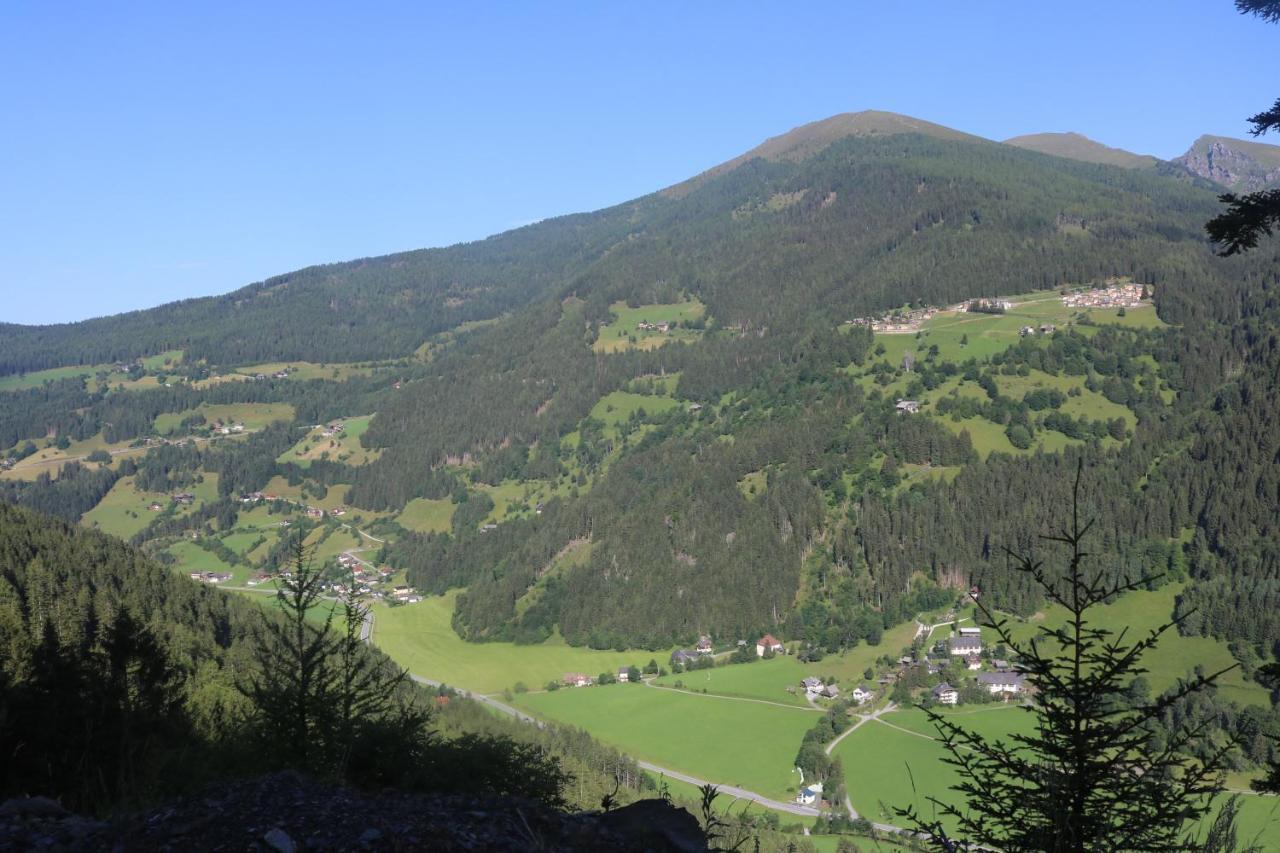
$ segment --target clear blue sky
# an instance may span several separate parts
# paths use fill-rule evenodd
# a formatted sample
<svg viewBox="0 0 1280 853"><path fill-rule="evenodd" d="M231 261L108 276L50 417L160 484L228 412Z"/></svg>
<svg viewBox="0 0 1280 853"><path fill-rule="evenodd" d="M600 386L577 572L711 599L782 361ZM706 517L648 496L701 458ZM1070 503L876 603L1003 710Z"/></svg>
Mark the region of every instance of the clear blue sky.
<svg viewBox="0 0 1280 853"><path fill-rule="evenodd" d="M572 4L374 3L15 3L0 6L0 321L31 323L66 321L229 290L300 266L475 239L541 218L610 205L679 181L796 125L840 112L874 108L906 113L994 139L1038 131L1075 130L1112 145L1171 158L1203 132L1245 136L1247 118L1280 96L1280 28L1236 13L1230 0L1042 3L592 3Z"/></svg>

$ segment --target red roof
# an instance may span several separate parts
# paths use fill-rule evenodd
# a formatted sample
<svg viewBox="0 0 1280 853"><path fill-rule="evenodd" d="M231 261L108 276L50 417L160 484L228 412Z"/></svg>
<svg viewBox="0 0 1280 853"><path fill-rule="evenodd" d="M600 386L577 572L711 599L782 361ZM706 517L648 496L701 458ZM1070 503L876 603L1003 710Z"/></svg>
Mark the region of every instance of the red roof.
<svg viewBox="0 0 1280 853"><path fill-rule="evenodd" d="M780 641L771 635L766 633L758 642L758 645L769 647L781 645Z"/></svg>

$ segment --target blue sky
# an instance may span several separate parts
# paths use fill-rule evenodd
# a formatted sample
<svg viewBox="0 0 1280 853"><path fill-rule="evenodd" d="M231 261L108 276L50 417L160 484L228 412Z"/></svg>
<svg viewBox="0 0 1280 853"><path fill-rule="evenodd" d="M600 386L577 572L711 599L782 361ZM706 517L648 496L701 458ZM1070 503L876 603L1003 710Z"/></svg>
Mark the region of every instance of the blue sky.
<svg viewBox="0 0 1280 853"><path fill-rule="evenodd" d="M1076 130L1111 145L1171 158L1203 132L1245 136L1247 118L1280 96L1280 28L1236 13L1231 2L909 3L244 4L227 1L215 4L4 3L0 16L0 322L62 322L229 290L300 266L475 239L549 216L606 206L677 182L799 124L847 111L882 109L905 113L995 139L1037 131Z"/></svg>

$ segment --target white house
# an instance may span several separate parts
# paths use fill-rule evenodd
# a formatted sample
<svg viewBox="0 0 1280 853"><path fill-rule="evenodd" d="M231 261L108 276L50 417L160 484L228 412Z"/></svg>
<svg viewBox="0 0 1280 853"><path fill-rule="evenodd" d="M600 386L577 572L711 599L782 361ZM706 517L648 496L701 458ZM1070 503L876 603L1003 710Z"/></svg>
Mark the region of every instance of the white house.
<svg viewBox="0 0 1280 853"><path fill-rule="evenodd" d="M619 667L617 674L617 681L623 683L629 682L629 667Z"/></svg>
<svg viewBox="0 0 1280 853"><path fill-rule="evenodd" d="M756 648L758 657L763 657L767 651L771 650L775 653L784 651L784 647L782 643L770 634L766 634L757 641Z"/></svg>
<svg viewBox="0 0 1280 853"><path fill-rule="evenodd" d="M984 687L993 695L1017 695L1023 693L1026 689L1026 677L1020 673L1009 671L999 671L992 673L982 673L977 676L977 682Z"/></svg>
<svg viewBox="0 0 1280 853"><path fill-rule="evenodd" d="M982 641L980 636L968 635L963 634L950 638L948 648L950 655L967 657L979 654L982 650Z"/></svg>
<svg viewBox="0 0 1280 853"><path fill-rule="evenodd" d="M824 686L822 680L814 676L810 676L803 679L801 684L804 688L806 693L810 695L816 695L822 691Z"/></svg>
<svg viewBox="0 0 1280 853"><path fill-rule="evenodd" d="M816 782L802 788L796 798L796 802L803 805L812 805L820 799L823 791L823 786L821 782Z"/></svg>
<svg viewBox="0 0 1280 853"><path fill-rule="evenodd" d="M958 690L947 683L944 682L933 689L932 694L937 702L948 705L955 705L958 701Z"/></svg>
<svg viewBox="0 0 1280 853"><path fill-rule="evenodd" d="M850 695L854 702L860 705L866 702L874 695L872 690L868 685L860 684L852 690Z"/></svg>
<svg viewBox="0 0 1280 853"><path fill-rule="evenodd" d="M590 676L580 673L566 673L563 677L563 682L566 686L581 687L590 686L593 682Z"/></svg>

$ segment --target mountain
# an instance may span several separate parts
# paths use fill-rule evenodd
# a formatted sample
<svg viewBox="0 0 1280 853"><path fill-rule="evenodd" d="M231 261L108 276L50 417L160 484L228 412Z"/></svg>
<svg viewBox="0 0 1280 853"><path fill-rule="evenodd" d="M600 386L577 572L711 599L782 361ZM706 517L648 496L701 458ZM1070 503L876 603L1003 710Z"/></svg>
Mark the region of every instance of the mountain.
<svg viewBox="0 0 1280 853"><path fill-rule="evenodd" d="M916 134L941 139L975 142L986 142L982 138L913 117L885 111L868 110L859 112L839 114L794 128L786 133L769 139L746 152L692 178L663 191L667 196L680 197L713 177L731 171L749 160L757 158L772 161L788 160L797 161L814 155L841 139L879 137L907 134Z"/></svg>
<svg viewBox="0 0 1280 853"><path fill-rule="evenodd" d="M1004 144L1055 156L1087 162L1118 166L1133 169L1146 169L1154 166L1160 161L1153 156L1137 154L1121 149L1109 147L1080 134L1072 132L1058 133L1042 133L1019 136L1004 140Z"/></svg>
<svg viewBox="0 0 1280 853"><path fill-rule="evenodd" d="M1173 161L1194 174L1233 190L1251 192L1280 185L1280 146L1213 135L1204 135L1197 139L1187 152Z"/></svg>
<svg viewBox="0 0 1280 853"><path fill-rule="evenodd" d="M1027 616L1043 602L1003 562L1001 547L1053 526L1077 459L1089 469L1110 572L1158 558L1182 584L1180 602L1228 589L1241 619L1201 606L1194 631L1264 647L1280 637L1279 592L1256 581L1276 565L1269 457L1275 437L1266 371L1277 324L1267 293L1276 257L1269 247L1239 259L1216 258L1202 228L1219 207L1213 188L1169 173L1047 156L890 113L857 113L803 126L680 185L604 210L561 218L471 244L302 270L225 296L63 327L15 328L0 336L0 371L107 361L184 349L184 361L131 383L69 379L5 393L0 405L0 446L48 456L107 445L130 456L66 469L65 478L9 477L2 497L108 526L181 562L189 536L263 568L280 553L280 528L241 530L242 496L262 491L299 504L340 503L387 543L381 557L425 593L458 590L452 628L467 639L537 642L552 636L599 648L668 648L707 633L734 640L771 630L824 649L848 648L977 584L993 605ZM854 319L1000 296L1038 308L957 315L909 334L877 333ZM1129 284L1127 311L1064 304L1060 290ZM304 377L227 382L236 366L314 360ZM257 417L284 421L238 441L213 440L220 418ZM211 439L206 446L130 448L164 432ZM150 504L194 489L198 507L147 512ZM359 419L362 433L341 438L313 426ZM324 519L295 526L340 541L339 523ZM922 405L910 418L897 411L898 399ZM1211 486L1230 469L1233 489Z"/></svg>

